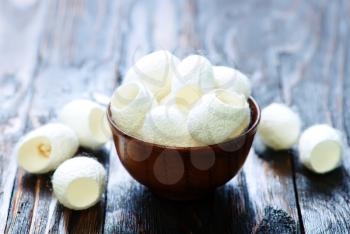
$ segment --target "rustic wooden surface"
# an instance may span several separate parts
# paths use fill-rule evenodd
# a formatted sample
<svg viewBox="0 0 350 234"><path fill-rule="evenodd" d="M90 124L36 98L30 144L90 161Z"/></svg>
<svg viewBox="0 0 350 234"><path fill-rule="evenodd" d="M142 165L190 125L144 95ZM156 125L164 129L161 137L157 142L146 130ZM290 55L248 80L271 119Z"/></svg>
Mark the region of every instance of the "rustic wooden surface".
<svg viewBox="0 0 350 234"><path fill-rule="evenodd" d="M168 49L180 57L194 52L206 55L213 63L238 67L250 76L254 85L254 95L262 107L273 101L283 101L300 112L305 127L311 124L324 122L332 124L343 131L346 142L350 142L350 7L349 0L266 0L234 1L184 0L180 1L164 0L141 1L81 0L0 0L0 170L0 233L223 233L350 233L350 167L348 145L345 154L344 165L340 169L322 176L310 173L299 164L296 150L276 153L262 148L258 139L252 152L239 175L207 199L188 203L176 203L159 199L133 180L121 166L111 142L100 152L89 152L82 149L83 154L98 157L109 171L108 188L100 204L84 212L74 212L60 206L52 195L49 175L35 176L18 169L12 152L18 138L33 128L55 119L57 111L63 104L79 96L102 101L104 95L108 96L119 83L127 68L140 56L156 49Z"/></svg>

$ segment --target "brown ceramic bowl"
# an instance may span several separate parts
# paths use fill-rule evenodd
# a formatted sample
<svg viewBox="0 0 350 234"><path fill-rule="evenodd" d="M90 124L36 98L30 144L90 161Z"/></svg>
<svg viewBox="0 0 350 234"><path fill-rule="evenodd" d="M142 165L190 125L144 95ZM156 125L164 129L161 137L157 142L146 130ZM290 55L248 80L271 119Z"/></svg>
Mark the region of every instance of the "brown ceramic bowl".
<svg viewBox="0 0 350 234"><path fill-rule="evenodd" d="M126 169L134 179L146 186L157 195L174 200L189 200L198 198L210 192L223 185L235 176L242 166L246 159L252 144L260 118L260 108L251 96L248 100L251 111L251 121L248 129L238 137L223 143L208 146L194 147L172 147L146 142L126 134L120 130L112 120L109 106L107 116L113 134L113 138L119 158Z"/></svg>

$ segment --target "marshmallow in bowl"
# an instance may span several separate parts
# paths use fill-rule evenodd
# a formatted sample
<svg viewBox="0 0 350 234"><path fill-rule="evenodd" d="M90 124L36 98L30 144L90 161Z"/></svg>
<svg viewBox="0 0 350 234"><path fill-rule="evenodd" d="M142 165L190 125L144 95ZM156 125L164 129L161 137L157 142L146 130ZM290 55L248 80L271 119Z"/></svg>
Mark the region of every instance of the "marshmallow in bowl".
<svg viewBox="0 0 350 234"><path fill-rule="evenodd" d="M145 119L143 128L141 132L142 137L145 141L154 143L162 145L175 146L179 147L184 146L191 146L195 144L195 141L191 137L188 131L186 123L188 117L174 105L161 105L152 109Z"/></svg>
<svg viewBox="0 0 350 234"><path fill-rule="evenodd" d="M141 58L127 73L124 82L115 92L112 98L111 107L112 119L121 130L147 142L163 145L178 147L190 147L217 144L231 139L239 135L250 125L250 109L247 99L251 92L249 80L242 73L227 67L216 67L214 72L213 67L208 59L199 55L191 55L179 62L177 58L166 51L158 51ZM164 82L164 86L155 87L155 80ZM171 58L173 67L167 61L166 57ZM167 76L163 75L165 70L170 70ZM149 76L159 77L153 80Z"/></svg>
<svg viewBox="0 0 350 234"><path fill-rule="evenodd" d="M111 106L110 108L113 120L118 126L122 130L127 134L136 135L143 125L144 118L151 108L155 101L151 94L141 83L137 82L129 82L118 87L112 96L111 101Z"/></svg>
<svg viewBox="0 0 350 234"><path fill-rule="evenodd" d="M190 109L199 99L202 95L211 90L215 88L215 81L213 73L212 65L205 57L197 55L190 55L180 62L177 67L175 74L172 81L172 86L171 95L174 97L179 108L186 109Z"/></svg>
<svg viewBox="0 0 350 234"><path fill-rule="evenodd" d="M179 62L179 59L168 51L164 50L160 50L144 56L135 63L128 71L125 77L125 82L130 82L137 81L142 83L154 96L158 101L160 100L170 92L171 80L175 68Z"/></svg>
<svg viewBox="0 0 350 234"><path fill-rule="evenodd" d="M250 110L249 105L244 96L224 89L217 89L203 96L199 102L189 113L188 117L187 126L191 136L197 141L207 145L216 144L239 135L248 127L250 120Z"/></svg>
<svg viewBox="0 0 350 234"><path fill-rule="evenodd" d="M244 95L247 99L251 94L251 83L250 81L244 74L237 70L229 67L223 66L213 66L214 77L216 82L217 88L224 89Z"/></svg>

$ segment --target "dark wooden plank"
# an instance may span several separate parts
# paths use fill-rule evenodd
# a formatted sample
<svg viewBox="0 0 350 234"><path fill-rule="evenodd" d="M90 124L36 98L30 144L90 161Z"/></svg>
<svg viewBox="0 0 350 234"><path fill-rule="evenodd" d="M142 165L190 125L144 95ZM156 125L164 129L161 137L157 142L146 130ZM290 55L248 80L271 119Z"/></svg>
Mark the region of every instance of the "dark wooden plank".
<svg viewBox="0 0 350 234"><path fill-rule="evenodd" d="M291 71L298 72L291 94L291 99L300 111L305 127L318 123L328 123L342 130L348 124L347 116L349 73L349 37L350 33L349 16L349 1L316 1L318 6L314 10L314 20L308 22L309 34L310 41L301 44L299 53L294 52L285 54L285 65L290 67ZM296 170L296 182L301 212L306 233L348 233L350 229L348 220L350 215L349 196L349 155L348 144L346 148L343 167L324 175L317 175L307 170L296 160L295 164ZM286 82L290 83L291 77L286 74Z"/></svg>
<svg viewBox="0 0 350 234"><path fill-rule="evenodd" d="M204 46L208 52L209 58L217 64L222 64L236 67L249 75L253 84L253 95L259 103L263 107L274 101L289 102L281 85L283 81L281 76L279 56L281 51L289 49L296 39L285 37L298 27L303 29L298 20L303 13L304 4L297 5L291 2L283 4L279 1L264 1L264 5L257 1L253 1L238 3L219 1L208 6L204 4L199 19L201 24L206 26L202 28L200 36L205 40ZM248 158L241 173L236 179L232 180L229 184L243 188L241 192L251 204L249 213L255 214L251 218L252 227L251 231L261 233L294 233L300 231L300 225L294 187L292 161L293 151L276 153L265 149L256 140L255 149ZM274 12L269 15L265 12ZM233 228L230 232L236 232ZM223 4L227 7L222 9ZM290 28L285 28L286 24Z"/></svg>
<svg viewBox="0 0 350 234"><path fill-rule="evenodd" d="M292 155L285 153L268 158L264 155L260 159L253 152L240 175L210 197L201 201L182 204L159 199L153 195L145 188L136 183L127 173L120 164L115 153L110 159L110 170L107 198L107 209L105 227L105 233L113 233L224 233L277 232L293 233L298 231L299 224L294 191L291 159ZM236 66L253 75L253 79L256 84L256 95L261 103L265 105L274 100L281 99L280 80L278 69L279 64L274 61L265 61L270 55L275 56L273 46L267 38L258 45L250 50L244 42L253 36L244 23L248 20L257 30L265 9L261 9L259 16L256 20L249 10L257 6L248 3L237 6L227 2L197 4L193 1L184 1L178 4L168 1L157 1L150 7L144 7L142 2L135 3L130 12L128 43L124 58L133 57L135 52L144 54L158 48L162 48L164 44L174 47L165 48L175 52L176 56L182 57L192 53L202 53L218 64ZM177 30L176 38L160 37L158 33L164 31L172 35ZM167 17L166 24L158 23L149 24L150 14L152 23L163 17L165 13ZM243 53L235 54L233 46L242 47ZM266 15L264 19L268 25L276 23ZM280 9L282 15L289 10L287 5L287 9ZM238 40L237 45L230 44L233 39ZM255 56L255 59L245 60L244 56L248 57ZM125 67L130 66L131 62L125 61ZM238 14L231 14L233 7ZM177 21L173 20L174 10ZM281 38L280 47L285 42ZM257 89L264 84L263 90ZM271 33L267 30L259 33ZM266 95L268 89L272 91ZM243 58L234 58L239 55ZM244 16L244 20L238 22ZM221 9L225 5L225 10Z"/></svg>
<svg viewBox="0 0 350 234"><path fill-rule="evenodd" d="M347 77L350 77L350 65L349 67L350 59L350 47L348 46L345 48L343 48L344 53L343 62L344 60L343 66L340 67L340 80L342 81L343 85L343 95L348 95L350 92L350 79ZM342 108L343 114L343 126L345 130L346 134L346 139L349 146L350 144L350 102L349 98L347 98L343 97L342 102L343 105L340 105L339 108ZM347 25L347 27L350 27L349 21L350 17L350 13L348 9L344 9L344 17L342 21L343 24ZM348 42L350 38L350 33L348 32L345 37Z"/></svg>
<svg viewBox="0 0 350 234"><path fill-rule="evenodd" d="M114 14L121 10L121 3L117 1L50 1L47 7L47 19L42 21L44 25L44 30L40 44L40 65L33 86L35 91L29 110L29 119L27 123L27 131L48 122L54 120L58 110L67 102L78 97L94 98L101 94L110 95L117 81L115 72L119 57L121 28L122 14ZM50 181L50 175L34 176L18 170L14 187L7 224L7 231L11 233L15 232L26 233L41 233L45 232L56 233L72 232L77 233L93 233L102 232L104 220L105 206L104 200L89 210L82 212L74 212L62 207L52 195ZM105 166L109 163L107 151L89 153L97 157Z"/></svg>
<svg viewBox="0 0 350 234"><path fill-rule="evenodd" d="M19 6L7 1L2 1L0 11L0 94L1 107L0 112L0 149L1 147L0 157L0 233L4 233L6 226L12 191L14 181L16 172L16 164L15 159L12 154L15 143L24 131L28 108L32 98L33 90L32 81L37 68L38 42L41 35L42 27L41 23L45 15L45 3L36 4L35 6Z"/></svg>
<svg viewBox="0 0 350 234"><path fill-rule="evenodd" d="M107 189L106 214L105 213L104 232L107 233L133 233L138 232L140 224L136 222L134 211L132 211L133 203L130 199L138 194L139 189L130 190L128 187L132 186L137 189L140 185L130 178L129 174L125 171L116 155L114 145L112 145L109 167L109 175ZM122 26L128 29L123 38L125 43L121 53L122 58L120 62L120 72L123 76L129 67L141 56L151 50L150 40L148 39L151 22L150 23L152 5L147 7L147 3L142 1L132 1L130 5L124 9L123 13L126 18L125 25ZM147 224L149 219L144 219ZM139 213L143 211L138 208Z"/></svg>

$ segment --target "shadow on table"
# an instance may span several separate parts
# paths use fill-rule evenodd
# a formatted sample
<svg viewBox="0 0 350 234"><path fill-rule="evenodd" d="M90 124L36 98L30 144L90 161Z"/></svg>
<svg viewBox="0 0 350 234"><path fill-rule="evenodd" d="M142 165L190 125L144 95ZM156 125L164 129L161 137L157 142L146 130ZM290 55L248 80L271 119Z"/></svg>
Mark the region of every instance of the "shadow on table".
<svg viewBox="0 0 350 234"><path fill-rule="evenodd" d="M117 196L122 196L118 205L122 210L121 212L125 214L131 214L126 216L135 218L134 225L136 226L134 232L157 233L247 233L251 233L254 217L254 213L248 200L244 196L239 188L231 184L226 185L206 197L196 201L186 202L176 202L157 197L146 188L132 181L127 191L124 184L123 186L124 191ZM119 232L128 233L131 227L126 227L119 226L127 222L120 221L117 228Z"/></svg>
<svg viewBox="0 0 350 234"><path fill-rule="evenodd" d="M329 195L331 197L333 192L338 188L342 188L347 181L349 181L349 175L344 167L342 166L328 173L324 174L317 174L311 171L301 164L298 158L298 154L297 150L291 150L275 151L263 145L259 138L254 144L254 148L258 157L268 163L274 171L276 173L282 176L290 176L290 170L292 169L295 175L296 183L299 189L308 189L308 191L317 195L317 193L325 195Z"/></svg>
<svg viewBox="0 0 350 234"><path fill-rule="evenodd" d="M296 175L297 185L301 188L307 189L310 194L318 194L332 198L337 190L340 189L340 190L346 187L345 184L349 182L349 175L345 168L342 166L330 172L323 174L317 174L309 170L304 166L297 160L295 160L295 169Z"/></svg>
<svg viewBox="0 0 350 234"><path fill-rule="evenodd" d="M254 143L254 150L259 159L260 159L268 163L273 172L283 177L286 176L290 176L291 173L292 163L291 159L295 153L293 150L288 150L276 151L264 145L259 137L258 136L256 140Z"/></svg>

